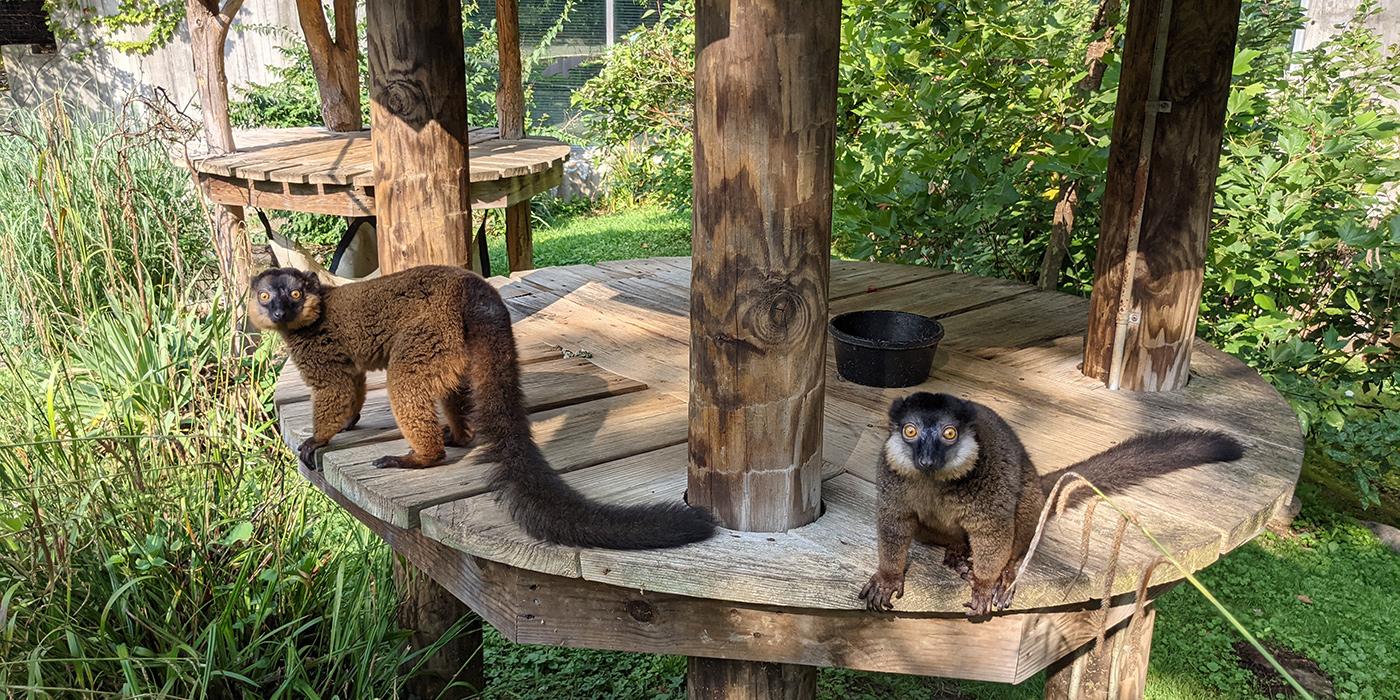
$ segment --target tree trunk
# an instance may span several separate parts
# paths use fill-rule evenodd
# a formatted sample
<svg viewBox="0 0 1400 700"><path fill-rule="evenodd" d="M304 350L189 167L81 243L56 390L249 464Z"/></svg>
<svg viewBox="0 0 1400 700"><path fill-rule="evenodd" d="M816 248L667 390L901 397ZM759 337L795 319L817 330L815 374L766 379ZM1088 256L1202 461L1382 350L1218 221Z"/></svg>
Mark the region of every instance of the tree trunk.
<svg viewBox="0 0 1400 700"><path fill-rule="evenodd" d="M815 696L817 668L811 666L689 657L687 673L687 700L806 700Z"/></svg>
<svg viewBox="0 0 1400 700"><path fill-rule="evenodd" d="M1155 618L1155 606L1149 605L1141 614L1108 635L1102 645L1091 642L1075 652L1051 665L1048 671L1044 693L1045 700L1139 700L1143 699Z"/></svg>
<svg viewBox="0 0 1400 700"><path fill-rule="evenodd" d="M412 663L421 665L416 673L405 681L404 688L412 698L454 700L474 697L485 688L482 639L482 621L463 603L434 580L395 555L393 570L396 588L401 596L396 615L399 626L412 632L408 644L410 651L426 649L440 642L453 625L465 617L467 626L426 659L416 657Z"/></svg>
<svg viewBox="0 0 1400 700"><path fill-rule="evenodd" d="M809 523L819 516L837 75L840 0L701 0L697 4L695 94L694 245L691 298L690 413L688 501L711 511L725 527L750 531L782 531ZM692 699L808 700L815 694L815 667L709 659L690 659L687 689Z"/></svg>
<svg viewBox="0 0 1400 700"><path fill-rule="evenodd" d="M1083 366L1086 375L1104 380L1110 389L1163 391L1181 388L1187 383L1204 272L1204 250L1211 219L1240 8L1240 0L1137 0L1130 7L1097 254Z"/></svg>
<svg viewBox="0 0 1400 700"><path fill-rule="evenodd" d="M228 93L224 51L227 36L233 17L241 6L243 0L231 0L220 10L216 0L187 0L186 11L205 139L212 152L229 153L235 150L228 110ZM225 288L234 295L241 296L251 276L252 253L245 226L243 207L228 207L209 201L214 233L214 246ZM241 324L242 304L234 304L236 322Z"/></svg>
<svg viewBox="0 0 1400 700"><path fill-rule="evenodd" d="M332 131L355 131L363 128L358 67L359 52L356 28L356 9L354 0L334 0L335 37L331 36L331 31L319 0L296 0L298 18L308 48L320 98L324 125Z"/></svg>

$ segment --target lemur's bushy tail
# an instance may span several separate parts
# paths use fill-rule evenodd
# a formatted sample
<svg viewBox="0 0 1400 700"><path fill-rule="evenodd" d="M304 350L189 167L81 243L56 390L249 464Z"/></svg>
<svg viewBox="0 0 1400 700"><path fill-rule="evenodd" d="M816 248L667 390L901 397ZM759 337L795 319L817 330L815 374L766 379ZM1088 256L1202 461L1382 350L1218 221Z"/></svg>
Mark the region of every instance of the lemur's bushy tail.
<svg viewBox="0 0 1400 700"><path fill-rule="evenodd" d="M478 438L488 443L486 458L495 464L490 483L503 501L513 520L532 536L556 544L614 549L641 549L674 547L709 538L716 526L707 512L679 502L624 506L595 502L582 495L555 472L534 442L519 380L519 364L508 312L497 291L485 281L474 277L465 289L464 320L467 350L471 360L469 375Z"/></svg>
<svg viewBox="0 0 1400 700"><path fill-rule="evenodd" d="M502 441L493 451L492 458L498 463L492 479L513 519L532 537L563 545L615 549L644 549L673 547L707 539L714 531L713 522L707 512L678 502L623 506L589 500L562 480L546 461L532 440Z"/></svg>
<svg viewBox="0 0 1400 700"><path fill-rule="evenodd" d="M1175 429L1140 434L1087 459L1046 476L1042 481L1048 490L1066 472L1076 472L1106 492L1118 491L1157 475L1202 464L1235 461L1244 456L1244 446L1236 439L1224 433L1216 431ZM1076 491L1075 495L1082 498L1088 494Z"/></svg>

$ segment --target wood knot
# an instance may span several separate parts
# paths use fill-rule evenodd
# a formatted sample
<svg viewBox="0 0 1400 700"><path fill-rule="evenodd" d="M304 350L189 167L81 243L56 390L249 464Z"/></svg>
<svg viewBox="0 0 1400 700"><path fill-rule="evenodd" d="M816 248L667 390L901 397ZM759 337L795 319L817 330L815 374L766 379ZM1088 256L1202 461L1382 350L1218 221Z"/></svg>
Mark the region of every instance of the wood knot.
<svg viewBox="0 0 1400 700"><path fill-rule="evenodd" d="M650 623L654 621L656 617L656 612L653 606L647 602L642 600L631 600L626 604L626 608L629 615L635 620L642 623Z"/></svg>
<svg viewBox="0 0 1400 700"><path fill-rule="evenodd" d="M420 82L407 79L390 80L383 86L377 101L390 113L415 129L426 125L428 121L426 109L430 99Z"/></svg>
<svg viewBox="0 0 1400 700"><path fill-rule="evenodd" d="M756 338L766 344L786 344L795 337L805 333L812 323L812 308L798 288L786 279L768 281L759 291L758 299L751 308L747 326Z"/></svg>

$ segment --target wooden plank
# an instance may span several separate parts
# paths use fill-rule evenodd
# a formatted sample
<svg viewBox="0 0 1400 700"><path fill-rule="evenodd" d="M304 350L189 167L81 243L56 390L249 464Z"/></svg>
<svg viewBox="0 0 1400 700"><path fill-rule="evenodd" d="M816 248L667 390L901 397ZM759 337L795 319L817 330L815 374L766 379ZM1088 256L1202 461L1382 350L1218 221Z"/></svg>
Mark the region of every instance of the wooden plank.
<svg viewBox="0 0 1400 700"><path fill-rule="evenodd" d="M341 189L319 189L313 188L300 192L266 191L256 187L246 180L233 180L219 176L204 175L201 181L209 198L218 203L233 206L244 206L270 210L294 211L352 217L374 215L374 198L372 193L353 188Z"/></svg>
<svg viewBox="0 0 1400 700"><path fill-rule="evenodd" d="M275 388L275 404L279 406L289 403L308 400L310 396L310 389L304 383L294 362L288 359L279 373ZM518 353L519 361L522 366L543 362L564 359L559 348L537 342L518 342ZM372 372L367 374L367 390L372 391L385 388L385 376L383 372ZM525 376L529 376L530 370L525 369Z"/></svg>
<svg viewBox="0 0 1400 700"><path fill-rule="evenodd" d="M832 258L831 263L831 274L829 292L830 299L835 300L872 293L888 288L926 280L948 274L948 271L929 267L860 261L851 261Z"/></svg>
<svg viewBox="0 0 1400 700"><path fill-rule="evenodd" d="M1088 299L1051 291L1017 296L1010 301L956 314L941 320L945 333L941 345L964 350L981 358L992 358L1027 347L1051 342L1063 336L1082 335L1087 325Z"/></svg>
<svg viewBox="0 0 1400 700"><path fill-rule="evenodd" d="M563 358L527 365L521 376L521 384L527 407L532 412L544 411L607 397L641 391L647 387L644 383L607 371L582 358ZM358 426L353 430L337 434L321 452L379 443L400 438L400 432L391 410L388 394L383 388L383 373L375 373L376 386L370 387L367 377L367 395ZM310 401L283 403L280 408L282 432L285 442L295 447L312 433L312 405Z"/></svg>
<svg viewBox="0 0 1400 700"><path fill-rule="evenodd" d="M1014 683L1038 670L1025 665L1023 647L1029 643L1037 646L1036 658L1056 658L1094 638L1097 611L1069 609L997 616L973 624L959 615L901 614L871 615L864 612L784 608L708 600L612 586L518 569L468 555L425 537L420 531L398 528L373 517L326 484L320 473L300 470L306 478L389 543L391 547L455 594L510 640L519 643L779 662ZM1115 624L1131 613L1131 604L1109 609L1108 624ZM1027 640L1026 628L1063 630L1063 634L1039 634Z"/></svg>
<svg viewBox="0 0 1400 700"><path fill-rule="evenodd" d="M569 471L685 442L687 429L683 402L659 392L642 392L610 397L531 415L534 438L555 471ZM373 466L374 460L386 454L400 454L408 450L407 441L396 440L364 446L324 451L319 457L328 482L371 514L399 527L415 527L422 509L487 491L490 465L480 460L472 449L448 448L446 464L422 470L379 469Z"/></svg>
<svg viewBox="0 0 1400 700"><path fill-rule="evenodd" d="M421 512L421 527L428 536L465 552L524 569L565 576L580 577L579 549L548 544L528 536L512 521L500 502L490 493L433 506ZM565 481L587 496L604 502L625 505L684 499L688 450L684 443L671 446L570 472L564 475ZM823 479L839 476L841 469L833 464L823 464Z"/></svg>
<svg viewBox="0 0 1400 700"><path fill-rule="evenodd" d="M922 314L940 319L993 304L1006 302L1017 297L1036 291L1033 287L1005 280L978 277L951 272L928 279L834 300L830 303L832 315L851 311L869 309L893 309Z"/></svg>

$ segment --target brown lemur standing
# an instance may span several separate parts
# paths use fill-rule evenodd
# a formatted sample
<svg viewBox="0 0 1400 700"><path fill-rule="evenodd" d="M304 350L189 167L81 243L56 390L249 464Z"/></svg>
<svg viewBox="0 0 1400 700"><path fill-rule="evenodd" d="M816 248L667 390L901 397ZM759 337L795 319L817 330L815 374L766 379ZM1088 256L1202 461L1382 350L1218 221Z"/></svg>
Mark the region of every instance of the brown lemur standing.
<svg viewBox="0 0 1400 700"><path fill-rule="evenodd" d="M412 450L405 455L381 457L374 466L390 468L425 468L444 460L445 444L465 446L484 438L485 460L492 463L491 485L502 498L512 518L531 536L556 544L624 549L673 547L708 538L715 529L708 513L680 502L629 506L606 505L589 500L559 478L534 442L521 387L517 350L508 310L496 289L480 276L465 269L446 266L422 266L338 287L323 287L314 275L289 268L268 269L251 280L248 315L258 328L279 332L313 397L313 435L298 447L301 461L312 468L315 453L338 432L353 427L365 400L365 371L387 369L387 389L394 418ZM440 402L448 425L439 424L437 407Z"/></svg>
<svg viewBox="0 0 1400 700"><path fill-rule="evenodd" d="M911 541L944 547L944 563L971 583L970 617L1008 608L1014 596L1014 576L1031 543L1054 476L1072 470L1104 488L1122 487L1161 473L1206 463L1235 461L1243 455L1243 445L1223 432L1172 430L1140 434L1042 480L1014 430L989 407L950 395L921 392L894 401L889 410L890 434L882 451L878 479L878 568L859 595L870 610L892 610L892 599L902 597Z"/></svg>

